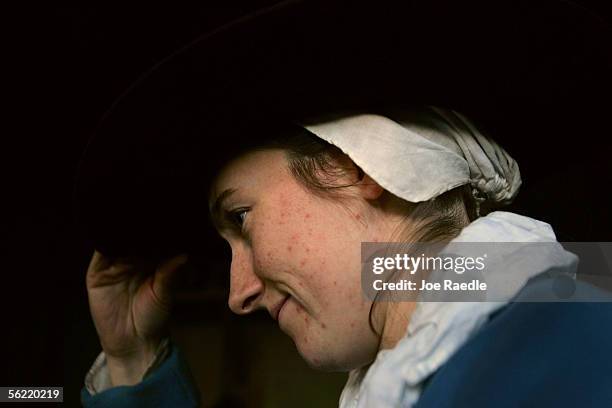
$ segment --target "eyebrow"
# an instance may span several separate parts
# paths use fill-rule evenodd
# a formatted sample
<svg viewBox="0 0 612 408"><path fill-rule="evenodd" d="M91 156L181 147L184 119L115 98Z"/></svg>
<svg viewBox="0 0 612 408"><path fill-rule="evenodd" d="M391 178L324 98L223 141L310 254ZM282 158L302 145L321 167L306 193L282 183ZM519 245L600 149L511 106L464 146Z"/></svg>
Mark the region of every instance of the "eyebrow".
<svg viewBox="0 0 612 408"><path fill-rule="evenodd" d="M215 200L210 202L212 203L209 208L211 217L213 224L218 228L221 223L222 216L221 215L222 209L225 201L233 195L236 191L238 190L234 188L230 188L225 190L214 199Z"/></svg>

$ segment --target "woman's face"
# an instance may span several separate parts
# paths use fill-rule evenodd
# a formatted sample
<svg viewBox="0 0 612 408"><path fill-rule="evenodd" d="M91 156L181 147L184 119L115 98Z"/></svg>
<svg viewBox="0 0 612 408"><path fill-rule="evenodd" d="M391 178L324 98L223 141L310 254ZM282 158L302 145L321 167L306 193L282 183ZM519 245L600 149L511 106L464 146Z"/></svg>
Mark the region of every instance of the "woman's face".
<svg viewBox="0 0 612 408"><path fill-rule="evenodd" d="M379 338L371 329L369 322L370 302L362 295L360 273L360 246L362 241L382 240L387 230L376 206L368 204L368 200L380 193L378 185L352 186L357 196L342 205L331 198L321 198L308 190L291 175L283 150L266 150L248 153L230 162L219 174L213 188L211 199L219 204L218 232L230 243L232 254L229 306L235 313L246 314L258 309L267 309L283 331L293 339L299 352L312 367L330 370L347 370L362 366L372 361L378 349Z"/></svg>

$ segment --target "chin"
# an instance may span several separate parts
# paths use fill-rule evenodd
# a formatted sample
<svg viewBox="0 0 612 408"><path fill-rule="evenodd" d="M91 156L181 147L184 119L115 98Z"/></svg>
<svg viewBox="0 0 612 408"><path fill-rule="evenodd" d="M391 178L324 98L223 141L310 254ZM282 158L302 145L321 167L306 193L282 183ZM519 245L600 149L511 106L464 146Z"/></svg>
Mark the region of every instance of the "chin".
<svg viewBox="0 0 612 408"><path fill-rule="evenodd" d="M348 371L342 367L334 361L330 359L316 357L314 356L307 356L301 355L309 367L316 370L321 371L329 372Z"/></svg>
<svg viewBox="0 0 612 408"><path fill-rule="evenodd" d="M329 350L329 347L311 347L303 347L303 345L296 344L298 352L310 368L320 371L333 372L346 372L351 370L351 365L338 356L334 355L333 350Z"/></svg>

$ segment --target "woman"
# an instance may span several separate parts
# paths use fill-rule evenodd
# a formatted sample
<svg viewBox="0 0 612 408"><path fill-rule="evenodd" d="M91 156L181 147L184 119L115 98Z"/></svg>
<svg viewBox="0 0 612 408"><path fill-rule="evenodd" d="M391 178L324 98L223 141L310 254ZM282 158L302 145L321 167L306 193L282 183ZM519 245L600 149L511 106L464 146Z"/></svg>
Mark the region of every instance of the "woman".
<svg viewBox="0 0 612 408"><path fill-rule="evenodd" d="M182 248L175 226L189 225L190 212L202 210L185 190L168 188L189 179L181 174L201 174L183 163L194 158L199 163L225 158L219 165L203 166L214 176L208 200L215 227L232 248L230 308L239 315L266 308L308 363L318 369L351 371L340 401L341 407L452 406L604 406L611 400L610 355L605 348L612 336L612 315L605 304L525 302L560 297L549 290L555 274L573 275L578 259L560 246L550 225L512 212L490 211L515 199L521 179L516 162L494 142L483 136L467 118L449 109L383 110L369 107L437 104L489 119L506 132L508 142L520 140L541 168L563 135L595 134L594 118L605 118L609 85L609 45L600 23L581 7L564 2L459 2L440 0L366 3L307 0L283 2L206 35L159 64L125 93L103 120L83 160L77 194L82 202L95 204L88 211L99 244L86 274L90 306L103 351L88 375L82 397L85 406L196 406L198 398L179 350L168 341L165 328L170 312L173 279L186 256L176 256L161 263L108 255L107 244L147 247ZM494 266L481 273L491 287L480 297L431 302L412 298L367 297L362 288L362 243L457 243L505 242ZM205 134L242 149L226 154L207 142L204 161L195 149L173 150L185 140L202 140ZM597 289L577 281L574 292L588 298L605 296ZM100 172L111 172L109 183L90 182ZM154 192L137 201L128 194L145 191L149 184ZM284 119L319 118L292 126ZM533 246L507 243L544 244L546 251L533 251ZM227 129L242 125L241 139ZM323 115L357 109L358 114Z"/></svg>
<svg viewBox="0 0 612 408"><path fill-rule="evenodd" d="M210 189L210 210L216 229L232 248L230 307L235 314L247 314L265 308L292 339L302 357L315 369L351 372L340 400L340 407L459 406L574 406L589 398L588 405L597 406L611 399L610 356L603 357L603 339L610 339L611 315L604 305L583 304L523 303L527 296L543 297L551 290L543 283L551 270L575 273L576 257L559 246L550 225L518 214L490 210L513 200L521 183L517 164L501 147L481 134L467 118L451 110L430 107L377 114L345 114L299 126L291 125L270 129L268 138L235 153L218 171ZM175 257L158 266L153 276L142 278L143 266L126 259L110 259L96 251L86 274L92 315L104 350L88 374L82 394L84 406L197 406L198 395L179 352L166 338L165 327L171 310L172 280L186 256ZM503 297L481 302L372 301L363 295L361 279L361 242L485 242L551 243L551 250L536 252L518 276L513 276ZM516 258L528 253L525 247L508 246L501 255ZM483 273L491 282L508 270L492 268ZM567 348L577 339L590 347L568 353ZM579 283L577 292L597 294L597 289ZM592 375L587 382L583 375L587 369Z"/></svg>

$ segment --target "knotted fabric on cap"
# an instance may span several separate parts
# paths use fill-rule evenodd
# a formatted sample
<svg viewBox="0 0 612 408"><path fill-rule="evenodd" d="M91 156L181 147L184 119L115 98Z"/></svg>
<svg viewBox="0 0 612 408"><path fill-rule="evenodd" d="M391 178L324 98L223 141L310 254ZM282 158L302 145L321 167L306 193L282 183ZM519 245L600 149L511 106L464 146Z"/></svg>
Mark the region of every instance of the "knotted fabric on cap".
<svg viewBox="0 0 612 408"><path fill-rule="evenodd" d="M492 140L482 135L470 121L457 112L434 107L416 110L394 111L383 116L378 114L362 114L342 116L333 120L319 121L302 125L309 131L343 151L366 173L384 188L395 195L411 202L420 202L430 200L458 186L470 183L479 216L481 206L494 207L511 203L518 192L521 182L518 164L509 154Z"/></svg>

